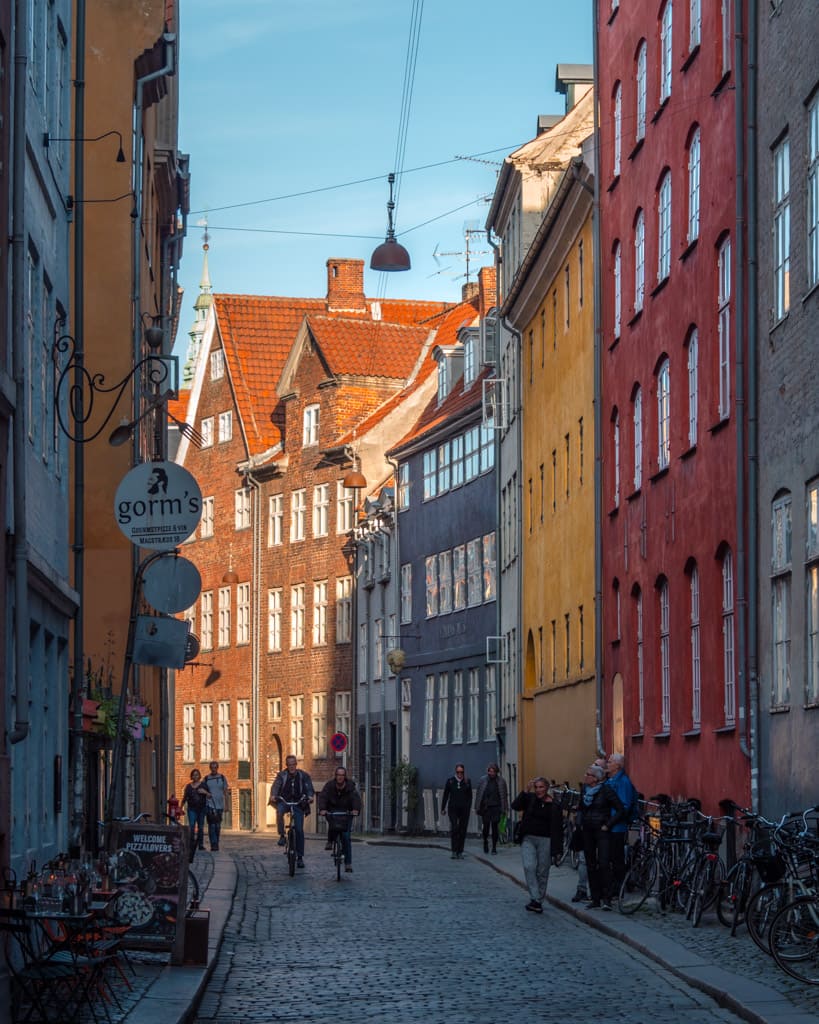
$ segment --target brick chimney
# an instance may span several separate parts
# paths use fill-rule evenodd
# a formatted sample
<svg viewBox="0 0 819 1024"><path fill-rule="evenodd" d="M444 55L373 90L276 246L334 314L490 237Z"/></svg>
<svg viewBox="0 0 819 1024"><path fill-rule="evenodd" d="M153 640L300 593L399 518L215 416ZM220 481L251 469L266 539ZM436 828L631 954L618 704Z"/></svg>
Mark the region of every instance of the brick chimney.
<svg viewBox="0 0 819 1024"><path fill-rule="evenodd" d="M332 258L327 260L327 311L366 311L367 307L363 286L364 261L357 259L336 259Z"/></svg>
<svg viewBox="0 0 819 1024"><path fill-rule="evenodd" d="M466 282L462 287L462 302L469 302L478 295L479 287L478 282Z"/></svg>
<svg viewBox="0 0 819 1024"><path fill-rule="evenodd" d="M482 319L491 308L497 305L496 266L485 266L480 269L478 274L479 296L479 315Z"/></svg>

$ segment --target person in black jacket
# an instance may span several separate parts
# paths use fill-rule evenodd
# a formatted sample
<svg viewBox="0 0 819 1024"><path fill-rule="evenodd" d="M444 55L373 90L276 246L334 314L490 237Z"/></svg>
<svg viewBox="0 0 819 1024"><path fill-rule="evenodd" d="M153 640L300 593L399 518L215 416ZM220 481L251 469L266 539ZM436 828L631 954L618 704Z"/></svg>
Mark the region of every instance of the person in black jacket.
<svg viewBox="0 0 819 1024"><path fill-rule="evenodd" d="M338 766L335 770L333 778L326 783L318 795L318 801L319 815L325 816L329 812L347 812L355 817L359 815L362 808L361 799L354 782L348 779L345 767ZM344 853L345 871L352 872L352 853L351 828L341 832ZM332 828L332 822L328 820L328 835Z"/></svg>
<svg viewBox="0 0 819 1024"><path fill-rule="evenodd" d="M539 776L529 783L525 792L521 792L511 804L512 809L523 812L522 822L523 836L521 851L525 880L531 898L526 907L527 911L542 913L552 859L559 856L562 851L563 831L563 817L561 807L553 801L549 793L547 780Z"/></svg>
<svg viewBox="0 0 819 1024"><path fill-rule="evenodd" d="M463 859L463 852L467 826L472 804L472 785L465 772L465 766L459 763L455 765L454 775L446 780L444 789L441 808L442 815L448 811L451 830L451 859Z"/></svg>
<svg viewBox="0 0 819 1024"><path fill-rule="evenodd" d="M593 763L585 771L583 792L579 809L591 899L589 905L591 909L611 910L611 883L610 828L624 818L626 811L614 788L603 783L605 773L601 767Z"/></svg>

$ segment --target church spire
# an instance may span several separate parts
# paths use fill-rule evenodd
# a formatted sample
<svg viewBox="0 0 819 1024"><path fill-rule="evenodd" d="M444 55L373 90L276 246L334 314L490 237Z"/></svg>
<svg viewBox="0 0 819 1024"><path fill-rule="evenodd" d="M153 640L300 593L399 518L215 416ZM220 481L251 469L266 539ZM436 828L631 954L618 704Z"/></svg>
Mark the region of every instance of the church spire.
<svg viewBox="0 0 819 1024"><path fill-rule="evenodd" d="M195 367L201 348L207 315L213 300L208 261L209 243L209 237L207 217L197 223L204 228L203 239L203 267L200 282L200 292L194 305L195 317L193 325L188 333L190 339L186 361L183 368L183 388L189 388L192 382Z"/></svg>

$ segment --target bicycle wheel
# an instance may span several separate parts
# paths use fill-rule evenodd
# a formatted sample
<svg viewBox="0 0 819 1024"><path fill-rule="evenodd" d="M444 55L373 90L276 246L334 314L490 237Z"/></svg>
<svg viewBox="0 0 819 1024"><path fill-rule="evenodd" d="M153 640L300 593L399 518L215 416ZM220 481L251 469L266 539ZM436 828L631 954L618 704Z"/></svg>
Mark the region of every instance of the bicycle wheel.
<svg viewBox="0 0 819 1024"><path fill-rule="evenodd" d="M337 881L341 880L343 857L343 846L340 834L336 834L333 849L333 857L336 868Z"/></svg>
<svg viewBox="0 0 819 1024"><path fill-rule="evenodd" d="M713 882L714 863L706 860L700 863L695 874L693 882L690 889L687 916L692 922L692 927L697 927L700 923L703 912L708 902L708 895Z"/></svg>
<svg viewBox="0 0 819 1024"><path fill-rule="evenodd" d="M188 872L188 887L187 898L188 906L194 909L198 908L200 901L200 889L197 877L189 867Z"/></svg>
<svg viewBox="0 0 819 1024"><path fill-rule="evenodd" d="M721 886L716 906L718 918L723 925L730 928L732 935L736 933L736 929L744 923L751 892L752 877L753 871L747 860L740 860L731 869Z"/></svg>
<svg viewBox="0 0 819 1024"><path fill-rule="evenodd" d="M641 908L653 889L657 871L657 863L653 856L647 855L634 861L625 876L619 892L618 903L620 912L626 915L632 914Z"/></svg>
<svg viewBox="0 0 819 1024"><path fill-rule="evenodd" d="M819 897L804 896L786 905L775 917L770 928L770 944L773 957L779 967L794 978L806 984L819 985Z"/></svg>
<svg viewBox="0 0 819 1024"><path fill-rule="evenodd" d="M295 875L296 863L297 857L296 850L294 829L290 827L287 832L287 850L286 850L288 866L288 872L291 878Z"/></svg>
<svg viewBox="0 0 819 1024"><path fill-rule="evenodd" d="M746 913L746 921L749 933L754 941L761 950L770 955L771 951L769 937L771 925L775 917L788 901L789 887L781 883L763 887L753 894L749 901Z"/></svg>

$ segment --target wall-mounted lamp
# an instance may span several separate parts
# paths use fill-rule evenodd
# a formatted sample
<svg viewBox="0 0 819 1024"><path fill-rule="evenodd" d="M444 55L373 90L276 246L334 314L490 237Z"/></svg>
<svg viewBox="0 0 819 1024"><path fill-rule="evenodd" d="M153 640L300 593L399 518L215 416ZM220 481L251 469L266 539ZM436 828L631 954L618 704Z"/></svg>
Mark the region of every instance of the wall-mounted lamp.
<svg viewBox="0 0 819 1024"><path fill-rule="evenodd" d="M82 143L99 141L109 136L116 135L119 141L118 151L116 157L116 162L123 164L126 160L123 148L122 134L117 130L111 130L96 137L84 137L80 138L72 137L56 137L50 136L47 132L43 134L43 146L47 148L51 142L82 142Z"/></svg>
<svg viewBox="0 0 819 1024"><path fill-rule="evenodd" d="M379 245L373 252L371 257L370 268L374 270L391 272L406 271L412 267L408 251L396 240L393 223L393 213L395 206L393 198L394 173L390 173L388 179L390 192L387 206L388 218L388 227L385 242Z"/></svg>
<svg viewBox="0 0 819 1024"><path fill-rule="evenodd" d="M161 315L153 316L144 312L141 317L143 325L143 331L146 343L151 350L157 350L162 347L164 340L164 331L162 325L162 319ZM146 317L150 317L152 326L144 327Z"/></svg>
<svg viewBox="0 0 819 1024"><path fill-rule="evenodd" d="M232 544L229 550L229 565L222 577L222 584L233 585L239 583L239 577L233 567L232 556Z"/></svg>
<svg viewBox="0 0 819 1024"><path fill-rule="evenodd" d="M355 430L353 433L353 445L346 447L346 454L352 459L352 466L342 480L342 483L345 488L358 490L367 486L367 481L361 470L360 459L355 444Z"/></svg>

